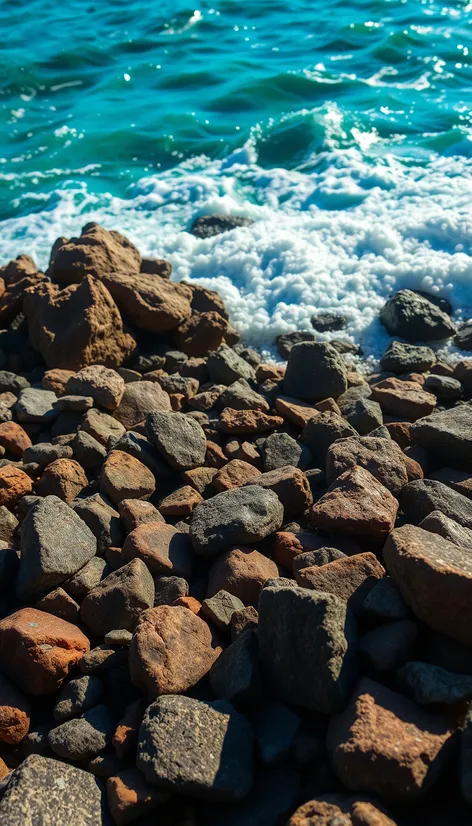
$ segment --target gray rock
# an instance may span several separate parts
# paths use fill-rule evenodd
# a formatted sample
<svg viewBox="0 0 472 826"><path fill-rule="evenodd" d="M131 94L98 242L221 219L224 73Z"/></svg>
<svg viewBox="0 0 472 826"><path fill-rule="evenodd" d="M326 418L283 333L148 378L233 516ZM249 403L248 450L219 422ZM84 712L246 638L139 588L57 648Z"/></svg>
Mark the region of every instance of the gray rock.
<svg viewBox="0 0 472 826"><path fill-rule="evenodd" d="M119 513L112 506L101 494L95 494L86 498L76 500L73 505L74 510L89 528L97 539L97 547L99 552L104 553L109 546L121 547L124 537Z"/></svg>
<svg viewBox="0 0 472 826"><path fill-rule="evenodd" d="M207 364L208 373L212 382L228 386L241 379L256 381L254 368L238 355L227 345L223 344L216 351L209 353Z"/></svg>
<svg viewBox="0 0 472 826"><path fill-rule="evenodd" d="M352 437L338 440L330 446L327 456L326 467L327 481L329 485L333 484L342 474L359 466L365 469L395 496L399 495L402 490L408 483L408 477L405 465L405 457L399 445L392 440L380 439L367 436L363 437Z"/></svg>
<svg viewBox="0 0 472 826"><path fill-rule="evenodd" d="M387 623L365 634L359 641L359 650L370 667L380 671L393 670L402 665L411 657L418 634L418 625L410 620L402 620L397 622Z"/></svg>
<svg viewBox="0 0 472 826"><path fill-rule="evenodd" d="M293 347L298 344L308 342L314 342L316 339L315 333L308 331L293 331L291 332L277 336L276 343L279 354L283 360L287 360Z"/></svg>
<svg viewBox="0 0 472 826"><path fill-rule="evenodd" d="M53 403L54 409L59 413L63 412L84 413L93 407L94 402L92 396L70 395L63 395Z"/></svg>
<svg viewBox="0 0 472 826"><path fill-rule="evenodd" d="M224 590L220 590L213 596L204 600L202 604L202 611L217 627L224 631L229 629L232 615L234 611L244 609L244 604L239 598Z"/></svg>
<svg viewBox="0 0 472 826"><path fill-rule="evenodd" d="M132 639L132 633L124 629L114 629L106 634L104 638L105 645L117 645L130 646Z"/></svg>
<svg viewBox="0 0 472 826"><path fill-rule="evenodd" d="M163 517L154 505L148 501L135 499L123 499L117 506L127 534L129 533L141 524L145 524L151 522L165 522Z"/></svg>
<svg viewBox="0 0 472 826"><path fill-rule="evenodd" d="M320 462L324 466L330 445L335 441L353 436L358 436L357 432L346 420L335 413L331 412L323 412L318 416L308 421L302 432L301 441L308 446L313 454Z"/></svg>
<svg viewBox="0 0 472 826"><path fill-rule="evenodd" d="M98 677L90 676L84 676L72 680L63 686L56 701L53 712L54 719L60 722L65 721L97 705L103 694L103 686L101 681Z"/></svg>
<svg viewBox="0 0 472 826"><path fill-rule="evenodd" d="M233 702L253 703L261 700L262 694L262 687L257 634L254 629L249 628L244 631L227 647L223 651L213 665L209 673L209 680L210 686L216 697Z"/></svg>
<svg viewBox="0 0 472 826"><path fill-rule="evenodd" d="M259 601L259 625L258 630L261 659L267 680L274 695L284 702L326 714L332 714L344 707L357 675L355 638L356 634L355 621L345 601L331 594L287 586L271 586L263 588Z"/></svg>
<svg viewBox="0 0 472 826"><path fill-rule="evenodd" d="M456 346L463 350L472 350L472 324L471 319L465 323L461 325L457 331L454 342Z"/></svg>
<svg viewBox="0 0 472 826"><path fill-rule="evenodd" d="M296 808L300 798L300 778L297 772L291 769L279 767L264 767L258 771L251 790L245 799L239 803L214 805L205 809L205 826L274 826L274 824L285 824Z"/></svg>
<svg viewBox="0 0 472 826"><path fill-rule="evenodd" d="M466 528L472 529L472 500L454 490L441 482L430 479L422 479L411 482L403 488L400 497L400 505L402 509L412 523L418 524L436 509Z"/></svg>
<svg viewBox="0 0 472 826"><path fill-rule="evenodd" d="M301 468L303 470L307 469L312 462L313 458L311 452L306 446L299 443L287 433L271 433L263 442L261 448L261 455L263 462L263 467L264 471L271 471L288 465Z"/></svg>
<svg viewBox="0 0 472 826"><path fill-rule="evenodd" d="M329 397L336 398L347 390L346 368L342 358L330 344L314 342L304 342L293 347L289 355L287 368L284 380L284 391L286 395L299 399L312 400L321 400Z"/></svg>
<svg viewBox="0 0 472 826"><path fill-rule="evenodd" d="M386 349L380 361L380 366L382 370L395 373L424 372L430 369L436 362L436 356L434 352L431 348L424 346L417 346L397 341L393 341Z"/></svg>
<svg viewBox="0 0 472 826"><path fill-rule="evenodd" d="M224 408L227 407L238 410L243 410L247 409L256 410L261 410L265 412L269 412L270 406L264 397L252 389L246 380L242 378L233 383L222 392L218 399L218 404Z"/></svg>
<svg viewBox="0 0 472 826"><path fill-rule="evenodd" d="M31 755L24 760L14 772L0 803L0 821L3 826L54 826L70 823L79 826L109 826L110 821L106 811L104 795L93 775L83 770L56 760L37 755Z"/></svg>
<svg viewBox="0 0 472 826"><path fill-rule="evenodd" d="M388 429L383 425L376 428L366 435L370 437L377 438L382 438L388 440L392 439L391 435Z"/></svg>
<svg viewBox="0 0 472 826"><path fill-rule="evenodd" d="M189 586L187 581L181 577L175 576L163 576L155 579L155 592L154 607L161 605L171 605L179 596L188 596L189 590Z"/></svg>
<svg viewBox="0 0 472 826"><path fill-rule="evenodd" d="M453 673L441 667L418 661L408 662L399 669L396 676L397 684L401 691L409 696L420 705L426 705L439 703L450 704L458 703L472 698L472 676Z"/></svg>
<svg viewBox="0 0 472 826"><path fill-rule="evenodd" d="M113 445L114 448L129 454L140 461L149 468L156 478L169 476L169 466L164 462L159 454L147 438L136 432L132 431L128 431Z"/></svg>
<svg viewBox="0 0 472 826"><path fill-rule="evenodd" d="M420 341L433 341L446 339L454 335L456 331L455 326L446 313L441 310L426 298L413 291L405 289L398 292L392 296L382 308L379 315L381 321L391 335L397 336L411 342Z"/></svg>
<svg viewBox="0 0 472 826"><path fill-rule="evenodd" d="M2 505L0 508L0 540L5 541L10 544L13 542L14 536L19 523L18 520L12 512Z"/></svg>
<svg viewBox="0 0 472 826"><path fill-rule="evenodd" d="M408 614L408 608L402 596L398 587L391 577L384 577L377 581L365 598L362 608L362 613L365 617L377 620L402 620L407 618Z"/></svg>
<svg viewBox="0 0 472 826"><path fill-rule="evenodd" d="M29 387L20 392L18 399L14 406L15 411L19 422L26 423L49 423L57 417L58 413L52 406L56 398L55 392Z"/></svg>
<svg viewBox="0 0 472 826"><path fill-rule="evenodd" d="M435 413L417 420L412 427L411 432L414 443L428 449L445 455L449 460L454 459L469 462L472 458L472 407L470 403L459 405L453 408Z"/></svg>
<svg viewBox="0 0 472 826"><path fill-rule="evenodd" d="M140 730L137 757L137 766L149 782L156 786L196 797L224 801L235 801L245 797L250 790L253 778L253 740L250 722L225 701L204 702L183 696L168 696L161 697L147 708Z"/></svg>
<svg viewBox="0 0 472 826"><path fill-rule="evenodd" d="M347 324L347 320L344 316L327 312L322 312L312 317L311 322L315 330L319 332L338 331L346 328Z"/></svg>
<svg viewBox="0 0 472 826"><path fill-rule="evenodd" d="M203 465L205 460L207 445L205 433L199 423L194 419L178 412L159 412L149 414L146 419L146 428L150 440L171 467L178 470L186 470Z"/></svg>
<svg viewBox="0 0 472 826"><path fill-rule="evenodd" d="M190 537L196 553L202 556L211 556L233 545L257 542L280 528L283 522L284 510L279 498L273 491L254 485L233 489L220 493L208 500L201 502L193 512L190 527Z"/></svg>
<svg viewBox="0 0 472 826"><path fill-rule="evenodd" d="M16 590L19 599L30 600L68 579L87 563L96 554L97 546L96 539L87 526L74 511L56 496L47 496L29 509L21 527L21 558Z"/></svg>
<svg viewBox="0 0 472 826"><path fill-rule="evenodd" d="M424 388L438 396L441 399L448 399L452 400L459 399L463 393L463 387L460 381L450 376L436 375L432 374L427 376L424 383Z"/></svg>
<svg viewBox="0 0 472 826"><path fill-rule="evenodd" d="M237 228L251 226L254 222L252 219L240 216L224 215L214 215L200 216L194 220L189 231L190 233L199 238L209 238L231 230Z"/></svg>
<svg viewBox="0 0 472 826"><path fill-rule="evenodd" d="M459 546L472 550L472 530L461 525L453 519L449 518L445 514L435 510L430 513L427 517L420 522L419 527L437 534Z"/></svg>
<svg viewBox="0 0 472 826"><path fill-rule="evenodd" d="M154 581L146 565L139 558L132 561L110 574L88 593L82 603L81 610L81 619L94 636L103 636L111 630L122 628L133 631L141 612L154 605Z"/></svg>
<svg viewBox="0 0 472 826"><path fill-rule="evenodd" d="M340 549L329 547L321 547L321 548L301 553L294 558L292 567L294 575L305 568L315 566L319 567L338 559L344 558L346 555Z"/></svg>
<svg viewBox="0 0 472 826"><path fill-rule="evenodd" d="M77 597L83 597L99 584L104 578L108 576L111 570L105 559L95 556L69 580L64 583L65 590Z"/></svg>
<svg viewBox="0 0 472 826"><path fill-rule="evenodd" d="M82 760L91 758L103 751L110 744L115 728L115 721L106 705L97 705L84 712L80 718L70 719L53 729L49 733L49 743L52 750L60 757L70 760Z"/></svg>
<svg viewBox="0 0 472 826"><path fill-rule="evenodd" d="M231 641L234 642L244 631L249 630L257 629L258 621L258 611L252 606L245 606L245 607L234 612L231 617Z"/></svg>
<svg viewBox="0 0 472 826"><path fill-rule="evenodd" d="M100 674L109 672L113 669L117 669L124 665L127 665L129 653L127 648L122 646L114 646L107 644L102 644L87 652L81 659L79 664L81 672L89 675Z"/></svg>
<svg viewBox="0 0 472 826"><path fill-rule="evenodd" d="M10 392L17 396L24 389L30 387L30 384L28 380L22 376L16 375L15 373L3 370L0 370L0 393Z"/></svg>
<svg viewBox="0 0 472 826"><path fill-rule="evenodd" d="M22 458L24 463L36 463L41 471L51 463L58 459L65 458L72 458L73 454L73 450L70 446L66 445L53 444L44 442L36 444L25 449Z"/></svg>
<svg viewBox="0 0 472 826"><path fill-rule="evenodd" d="M343 416L350 425L362 436L367 434L371 435L373 430L377 429L383 425L383 416L381 408L378 402L365 398L360 398L344 405L342 409Z"/></svg>
<svg viewBox="0 0 472 826"><path fill-rule="evenodd" d="M73 441L72 446L74 457L85 470L98 470L105 460L107 453L104 446L88 432L82 430L77 432Z"/></svg>

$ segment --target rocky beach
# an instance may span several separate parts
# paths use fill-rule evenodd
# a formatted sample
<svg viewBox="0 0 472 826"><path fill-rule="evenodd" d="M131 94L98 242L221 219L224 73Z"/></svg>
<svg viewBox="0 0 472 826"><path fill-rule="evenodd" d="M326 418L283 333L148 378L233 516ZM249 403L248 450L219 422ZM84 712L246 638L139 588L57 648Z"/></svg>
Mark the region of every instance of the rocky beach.
<svg viewBox="0 0 472 826"><path fill-rule="evenodd" d="M266 361L240 337L220 294L193 282L173 281L170 262L145 256L122 234L88 222L78 237L56 239L45 273L27 253L3 264L0 276L0 824L8 826L302 826L467 826L472 814L472 358L441 362L437 347L448 341L470 350L470 324L456 325L448 301L428 292L404 289L391 294L378 316L390 341L374 373L349 341L342 338L343 316L318 312L310 330L288 332L277 338L278 360ZM222 215L197 219L191 231L201 238L230 232L242 223ZM334 331L331 343L316 337Z"/></svg>

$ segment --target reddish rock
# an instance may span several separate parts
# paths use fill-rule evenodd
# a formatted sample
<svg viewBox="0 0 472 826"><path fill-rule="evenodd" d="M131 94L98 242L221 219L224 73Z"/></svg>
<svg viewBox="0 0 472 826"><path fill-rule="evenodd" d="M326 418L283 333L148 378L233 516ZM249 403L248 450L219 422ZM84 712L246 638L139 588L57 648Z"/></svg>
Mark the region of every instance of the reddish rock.
<svg viewBox="0 0 472 826"><path fill-rule="evenodd" d="M71 504L78 495L88 484L87 476L79 463L74 460L65 458L63 459L58 459L48 465L42 473L39 483L39 491L43 496L54 495L66 502L67 504Z"/></svg>
<svg viewBox="0 0 472 826"><path fill-rule="evenodd" d="M275 405L277 412L287 420L303 430L308 421L320 414L315 406L290 397L278 396L275 401Z"/></svg>
<svg viewBox="0 0 472 826"><path fill-rule="evenodd" d="M115 411L114 416L127 430L131 429L137 424L145 420L148 413L167 411L171 410L171 403L168 395L157 382L139 381L127 384L119 407Z"/></svg>
<svg viewBox="0 0 472 826"><path fill-rule="evenodd" d="M125 388L125 383L123 379L117 372L102 365L95 364L84 368L77 373L72 375L67 382L66 393L72 395L87 396L92 398L97 405L113 411L118 407L122 398Z"/></svg>
<svg viewBox="0 0 472 826"><path fill-rule="evenodd" d="M120 720L113 736L112 743L115 749L117 756L121 759L137 746L139 730L146 707L146 703L142 698L131 703L126 707L123 718Z"/></svg>
<svg viewBox="0 0 472 826"><path fill-rule="evenodd" d="M12 421L0 423L0 444L7 451L14 456L21 457L24 449L32 445L31 439L21 426Z"/></svg>
<svg viewBox="0 0 472 826"><path fill-rule="evenodd" d="M286 366L282 366L268 363L260 363L256 369L256 380L258 384L262 384L266 381L270 380L271 381L278 382L283 380L286 370Z"/></svg>
<svg viewBox="0 0 472 826"><path fill-rule="evenodd" d="M172 603L173 606L180 606L186 608L196 615L200 615L202 609L202 605L196 598L189 596L178 596Z"/></svg>
<svg viewBox="0 0 472 826"><path fill-rule="evenodd" d="M404 599L418 617L432 628L469 645L472 645L472 558L469 550L451 542L439 535L411 525L406 525L394 530L387 540L383 550L384 560L389 573L398 586Z"/></svg>
<svg viewBox="0 0 472 826"><path fill-rule="evenodd" d="M25 254L20 254L17 258L12 260L7 264L0 268L0 276L5 285L10 285L17 282L30 275L34 275L39 271L32 257Z"/></svg>
<svg viewBox="0 0 472 826"><path fill-rule="evenodd" d="M288 465L259 475L257 479L257 485L275 492L284 507L286 515L290 515L304 513L313 501L311 490L308 480L304 472L297 468ZM255 483L251 480L245 484L253 484Z"/></svg>
<svg viewBox="0 0 472 826"><path fill-rule="evenodd" d="M58 587L48 593L37 602L35 606L37 609L54 615L71 623L75 624L79 622L80 606L63 588Z"/></svg>
<svg viewBox="0 0 472 826"><path fill-rule="evenodd" d="M55 392L57 396L65 394L68 380L75 375L74 371L56 368L54 369L48 370L44 373L41 384L44 389Z"/></svg>
<svg viewBox="0 0 472 826"><path fill-rule="evenodd" d="M430 414L436 406L437 400L436 396L424 390L415 382L406 381L396 378L388 378L372 386L372 399L378 402L384 412L390 415L415 420Z"/></svg>
<svg viewBox="0 0 472 826"><path fill-rule="evenodd" d="M123 546L123 558L127 562L135 558L141 559L147 566L154 576L167 575L181 576L188 580L192 572L194 563L194 555L188 534L179 531L173 526L158 522L150 522L139 526L128 535Z"/></svg>
<svg viewBox="0 0 472 826"><path fill-rule="evenodd" d="M187 608L179 606L168 606L164 605L145 611L140 618L134 634L130 649L130 670L133 683L152 698L165 694L175 694L187 691L195 685L209 670L221 652L220 648L214 643L209 625Z"/></svg>
<svg viewBox="0 0 472 826"><path fill-rule="evenodd" d="M125 526L126 532L131 532L140 525L152 522L165 522L164 518L153 504L144 500L136 499L123 499L118 505L118 509L122 520Z"/></svg>
<svg viewBox="0 0 472 826"><path fill-rule="evenodd" d="M89 640L78 627L52 615L33 608L23 608L0 621L0 670L26 693L35 696L52 693L58 689L70 671L90 648Z"/></svg>
<svg viewBox="0 0 472 826"><path fill-rule="evenodd" d="M404 459L405 467L407 474L409 482L415 480L424 478L424 473L423 469L419 463L409 456L404 454Z"/></svg>
<svg viewBox="0 0 472 826"><path fill-rule="evenodd" d="M197 490L189 485L178 488L166 497L160 502L159 509L162 515L167 516L184 518L190 515L194 509L203 499Z"/></svg>
<svg viewBox="0 0 472 826"><path fill-rule="evenodd" d="M206 355L209 352L218 349L224 339L228 326L228 321L215 311L201 313L195 313L182 324L178 328L175 335L175 341L178 349L190 356L198 357Z"/></svg>
<svg viewBox="0 0 472 826"><path fill-rule="evenodd" d="M339 416L343 416L342 415L340 408L336 401L332 398L327 398L315 404L315 409L320 412L333 412Z"/></svg>
<svg viewBox="0 0 472 826"><path fill-rule="evenodd" d="M120 366L135 350L136 344L131 335L124 332L120 313L106 287L88 274L80 283L60 290L56 284L44 282L26 291L23 303L23 310L27 319L30 341L33 348L40 353L48 367L77 370L87 365L98 363L110 367Z"/></svg>
<svg viewBox="0 0 472 826"><path fill-rule="evenodd" d="M100 473L100 488L103 492L117 506L123 499L136 498L149 498L155 490L155 479L150 470L141 462L129 454L119 450L113 450L108 455Z"/></svg>
<svg viewBox="0 0 472 826"><path fill-rule="evenodd" d="M388 430L392 439L399 445L402 450L411 445L411 434L412 422L400 422L395 422L385 423L385 426Z"/></svg>
<svg viewBox="0 0 472 826"><path fill-rule="evenodd" d="M139 273L141 262L141 257L138 251L126 237L115 231L110 231L91 221L82 228L81 236L67 239L57 245L50 266L49 273L54 280L61 284L70 284L77 283L90 274L100 279L105 273L111 273L122 270L131 273Z"/></svg>
<svg viewBox="0 0 472 826"><path fill-rule="evenodd" d="M213 479L218 472L218 468L208 467L201 467L188 470L181 473L182 480L193 487L203 496L214 493L214 489L212 486Z"/></svg>
<svg viewBox="0 0 472 826"><path fill-rule="evenodd" d="M254 483L254 479L261 475L259 470L249 463L236 459L231 460L217 472L212 481L216 491L219 492L242 486L247 483Z"/></svg>
<svg viewBox="0 0 472 826"><path fill-rule="evenodd" d="M299 585L306 588L331 593L347 601L348 605L355 613L360 610L368 593L378 581L385 576L385 571L373 553L367 552L348 557L338 559L321 566L306 567L297 572L296 579Z"/></svg>
<svg viewBox="0 0 472 826"><path fill-rule="evenodd" d="M208 598L214 596L219 590L224 590L236 596L246 605L257 606L260 592L268 579L278 577L278 567L273 561L256 550L241 547L232 549L220 555L213 564L210 570L207 595Z"/></svg>
<svg viewBox="0 0 472 826"><path fill-rule="evenodd" d="M230 434L246 434L267 432L279 428L283 423L283 419L278 416L272 416L260 410L235 410L231 408L225 408L220 415L218 425L218 427L222 432Z"/></svg>
<svg viewBox="0 0 472 826"><path fill-rule="evenodd" d="M385 538L394 526L399 503L386 488L382 485L366 470L360 467L355 468L343 474L331 485L327 493L312 507L311 519L313 526L329 531L338 532L361 537L375 541Z"/></svg>
<svg viewBox="0 0 472 826"><path fill-rule="evenodd" d="M349 797L339 794L330 794L307 802L297 809L288 822L286 826L398 826L395 822L382 810L368 800L360 800L356 797Z"/></svg>
<svg viewBox="0 0 472 826"><path fill-rule="evenodd" d="M385 799L399 802L417 799L425 794L435 781L449 755L452 733L446 720L442 715L426 712L408 699L369 679L363 677L345 710L331 719L328 731L327 744L331 763L337 775L347 788L377 794Z"/></svg>
<svg viewBox="0 0 472 826"><path fill-rule="evenodd" d="M126 826L141 817L160 808L168 799L169 795L148 783L141 772L136 768L128 768L107 780L107 799L110 812L116 826Z"/></svg>
<svg viewBox="0 0 472 826"><path fill-rule="evenodd" d="M218 292L204 287L195 283L183 282L191 291L192 295L191 303L193 312L201 313L215 311L224 318L228 320L229 316L224 301Z"/></svg>
<svg viewBox="0 0 472 826"><path fill-rule="evenodd" d="M385 487L395 496L399 495L404 486L408 483L408 477L405 465L405 457L399 446L394 442L387 439L367 436L363 437L351 437L334 442L328 450L326 471L328 484L332 484L340 475L352 469L357 465L368 471Z"/></svg>
<svg viewBox="0 0 472 826"><path fill-rule="evenodd" d="M0 742L11 744L17 744L25 737L29 730L31 711L30 702L4 675L0 673Z"/></svg>
<svg viewBox="0 0 472 826"><path fill-rule="evenodd" d="M228 460L222 448L212 440L207 440L207 448L205 460L205 465L211 468L221 469L226 464Z"/></svg>
<svg viewBox="0 0 472 826"><path fill-rule="evenodd" d="M14 507L23 496L32 492L33 486L31 478L24 472L11 464L0 468L0 506L6 506L8 509Z"/></svg>

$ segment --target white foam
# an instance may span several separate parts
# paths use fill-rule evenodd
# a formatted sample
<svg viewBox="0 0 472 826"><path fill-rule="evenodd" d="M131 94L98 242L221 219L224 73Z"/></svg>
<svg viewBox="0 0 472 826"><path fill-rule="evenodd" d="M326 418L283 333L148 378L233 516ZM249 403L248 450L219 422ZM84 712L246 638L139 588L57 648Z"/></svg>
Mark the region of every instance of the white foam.
<svg viewBox="0 0 472 826"><path fill-rule="evenodd" d="M233 322L249 343L271 350L276 334L294 329L311 329L310 317L320 310L343 313L348 320L347 337L362 346L367 357L378 358L389 340L377 317L381 305L396 290L406 287L424 289L450 298L457 319L470 317L472 308L472 161L461 157L434 157L420 165L386 156L367 160L359 148L333 149L312 172L260 168L251 142L224 161L212 162L199 157L174 169L139 181L124 199L90 193L85 184L70 184L55 192L40 211L1 222L2 258L7 260L23 251L34 255L41 267L46 268L50 247L57 236L79 234L81 226L90 219L127 233L144 254L170 258L176 279L191 279L219 291L227 302ZM184 231L196 216L216 212L252 217L257 223L210 239L198 239ZM454 353L450 344L441 352Z"/></svg>

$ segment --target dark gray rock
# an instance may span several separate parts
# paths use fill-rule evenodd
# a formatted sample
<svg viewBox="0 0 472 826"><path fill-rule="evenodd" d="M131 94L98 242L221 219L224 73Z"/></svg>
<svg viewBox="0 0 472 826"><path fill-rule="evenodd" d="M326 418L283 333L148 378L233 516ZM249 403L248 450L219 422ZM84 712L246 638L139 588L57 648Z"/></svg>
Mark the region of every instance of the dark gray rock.
<svg viewBox="0 0 472 826"><path fill-rule="evenodd" d="M73 454L73 450L70 446L66 445L53 444L44 442L33 445L24 450L22 458L24 463L33 463L38 465L40 470L44 469L48 465L58 459L65 458L72 458Z"/></svg>
<svg viewBox="0 0 472 826"><path fill-rule="evenodd" d="M456 459L469 462L472 458L472 404L461 404L451 409L444 410L419 419L414 423L411 432L414 443L428 449L445 455L449 460Z"/></svg>
<svg viewBox="0 0 472 826"><path fill-rule="evenodd" d="M109 826L110 822L106 809L104 795L93 775L78 768L53 759L37 755L31 755L24 760L14 772L0 803L0 821L3 826L54 826L71 823L75 826Z"/></svg>
<svg viewBox="0 0 472 826"><path fill-rule="evenodd" d="M270 407L265 398L251 388L247 381L243 378L234 382L223 391L219 397L218 402L219 406L240 410L248 409L255 410L269 411Z"/></svg>
<svg viewBox="0 0 472 826"><path fill-rule="evenodd" d="M212 382L229 386L240 379L244 379L250 381L255 381L255 372L253 367L226 345L221 345L217 350L209 354L207 364L208 373Z"/></svg>
<svg viewBox="0 0 472 826"><path fill-rule="evenodd" d="M127 453L140 461L149 468L156 478L165 477L169 475L169 467L159 454L156 449L143 435L133 431L127 431L112 447Z"/></svg>
<svg viewBox="0 0 472 826"><path fill-rule="evenodd" d="M420 522L419 527L437 534L459 546L472 550L472 530L461 525L438 510L432 512L424 519Z"/></svg>
<svg viewBox="0 0 472 826"><path fill-rule="evenodd" d="M453 673L443 668L423 662L415 661L408 662L399 669L396 676L397 684L401 691L409 696L420 705L426 705L439 703L450 704L458 703L472 698L472 676Z"/></svg>
<svg viewBox="0 0 472 826"><path fill-rule="evenodd" d="M409 519L414 524L418 524L434 511L440 511L446 516L467 528L472 529L472 500L454 490L441 482L431 479L422 479L411 482L403 488L400 497L400 506Z"/></svg>
<svg viewBox="0 0 472 826"><path fill-rule="evenodd" d="M298 467L304 470L309 467L313 460L311 452L306 446L299 443L287 433L271 433L263 442L261 448L261 455L263 462L263 467L264 471L271 471L289 465L294 467Z"/></svg>
<svg viewBox="0 0 472 826"><path fill-rule="evenodd" d="M353 436L358 436L357 432L346 420L335 413L331 412L323 412L318 416L308 421L303 430L301 438L302 442L309 447L314 456L324 466L330 445L335 441Z"/></svg>
<svg viewBox="0 0 472 826"><path fill-rule="evenodd" d="M73 453L74 457L84 469L93 471L99 469L106 458L107 452L104 446L90 434L81 430L77 432L72 444Z"/></svg>
<svg viewBox="0 0 472 826"><path fill-rule="evenodd" d="M284 509L278 497L273 491L254 485L233 489L220 493L208 500L201 502L193 512L190 527L190 537L196 553L202 556L211 556L234 545L256 542L264 538L281 527L284 515Z"/></svg>
<svg viewBox="0 0 472 826"><path fill-rule="evenodd" d="M408 615L408 608L397 586L391 577L384 577L377 581L365 598L362 608L362 614L366 617L377 621L400 620L406 619Z"/></svg>
<svg viewBox="0 0 472 826"><path fill-rule="evenodd" d="M292 331L292 332L279 335L276 339L276 343L279 354L283 360L287 360L292 349L295 345L306 342L312 342L316 340L316 337L314 333L309 331Z"/></svg>
<svg viewBox="0 0 472 826"><path fill-rule="evenodd" d="M69 580L64 583L65 590L76 597L83 597L99 584L101 581L111 573L111 569L105 559L95 556Z"/></svg>
<svg viewBox="0 0 472 826"><path fill-rule="evenodd" d="M0 393L10 392L17 396L24 389L30 387L30 382L24 377L8 371L0 370Z"/></svg>
<svg viewBox="0 0 472 826"><path fill-rule="evenodd" d="M262 688L257 635L256 630L248 628L244 631L225 649L215 662L209 673L209 683L216 697L233 702L252 703L260 701L262 696Z"/></svg>
<svg viewBox="0 0 472 826"><path fill-rule="evenodd" d="M189 590L189 585L187 581L181 577L175 576L163 576L155 579L155 592L154 607L161 605L171 605L179 596L188 596Z"/></svg>
<svg viewBox="0 0 472 826"><path fill-rule="evenodd" d="M251 226L254 222L252 219L241 216L223 215L213 214L215 215L200 216L194 220L189 231L190 233L199 238L210 238L236 228Z"/></svg>
<svg viewBox="0 0 472 826"><path fill-rule="evenodd" d="M146 565L139 558L132 561L110 574L88 593L82 603L81 610L81 619L94 636L103 636L111 630L122 628L133 631L141 612L154 605L154 581Z"/></svg>
<svg viewBox="0 0 472 826"><path fill-rule="evenodd" d="M382 308L379 315L380 320L390 334L411 342L441 340L448 338L454 335L456 331L455 326L448 315L426 298L413 291L405 289L398 292L392 296Z"/></svg>
<svg viewBox="0 0 472 826"><path fill-rule="evenodd" d="M463 387L460 381L450 376L445 376L432 374L427 376L424 383L424 388L433 393L441 399L457 400L463 395Z"/></svg>
<svg viewBox="0 0 472 826"><path fill-rule="evenodd" d="M284 702L326 714L332 714L344 707L357 676L355 639L356 633L355 622L345 601L331 594L307 590L294 586L275 586L263 588L259 601L259 625L258 630L261 659L267 680L274 695Z"/></svg>
<svg viewBox="0 0 472 826"><path fill-rule="evenodd" d="M244 609L244 604L239 598L224 590L220 590L213 596L204 600L202 604L202 611L217 627L224 631L229 630L232 615L234 611Z"/></svg>
<svg viewBox="0 0 472 826"><path fill-rule="evenodd" d="M189 697L168 695L161 697L147 708L140 730L137 754L137 766L149 782L156 786L196 797L224 801L235 801L245 797L250 790L253 779L253 740L250 722L225 701L203 702Z"/></svg>
<svg viewBox="0 0 472 826"><path fill-rule="evenodd" d="M311 322L315 330L319 332L325 332L338 331L346 328L347 324L347 320L344 316L327 312L323 312L313 316Z"/></svg>
<svg viewBox="0 0 472 826"><path fill-rule="evenodd" d="M293 572L295 576L300 571L307 567L322 566L337 559L343 558L346 556L343 552L336 548L328 547L322 547L315 550L307 551L296 556L293 561Z"/></svg>
<svg viewBox="0 0 472 826"><path fill-rule="evenodd" d="M79 664L82 673L90 675L105 674L128 663L128 648L121 646L114 646L107 644L102 644L92 649L82 657Z"/></svg>
<svg viewBox="0 0 472 826"><path fill-rule="evenodd" d="M3 505L0 508L0 540L5 541L12 544L19 523L17 517Z"/></svg>
<svg viewBox="0 0 472 826"><path fill-rule="evenodd" d="M470 320L465 323L461 325L457 331L454 342L456 346L463 350L472 350L472 321Z"/></svg>
<svg viewBox="0 0 472 826"><path fill-rule="evenodd" d="M19 560L18 555L15 550L8 548L0 548L0 594L5 595L9 595L15 590L15 586L19 565Z"/></svg>
<svg viewBox="0 0 472 826"><path fill-rule="evenodd" d="M97 546L96 539L88 527L72 509L56 496L46 496L29 510L21 526L21 550L20 567L17 582L17 594L19 599L30 600L68 579L87 563L96 554Z"/></svg>
<svg viewBox="0 0 472 826"><path fill-rule="evenodd" d="M90 676L84 676L72 680L63 686L56 701L53 712L54 719L60 722L65 721L97 705L103 694L103 686L101 681L98 677Z"/></svg>
<svg viewBox="0 0 472 826"><path fill-rule="evenodd" d="M312 400L321 400L329 397L338 398L347 388L346 368L342 358L330 344L311 342L306 342L294 346L289 355L287 368L284 379L284 391L286 395L299 399Z"/></svg>
<svg viewBox="0 0 472 826"><path fill-rule="evenodd" d="M157 449L171 467L178 470L186 470L203 465L205 460L207 445L205 433L200 425L196 420L178 412L158 412L149 414L146 419L146 427L150 441Z"/></svg>
<svg viewBox="0 0 472 826"><path fill-rule="evenodd" d="M110 744L115 728L115 721L106 705L97 705L84 712L82 716L74 719L70 719L53 729L49 733L49 743L52 750L60 757L70 760L82 760L91 758L103 751Z"/></svg>
<svg viewBox="0 0 472 826"><path fill-rule="evenodd" d="M284 824L294 811L299 801L301 784L299 774L291 769L276 767L264 767L257 773L251 790L245 799L239 803L214 805L205 809L205 826L272 826Z"/></svg>
<svg viewBox="0 0 472 826"><path fill-rule="evenodd" d="M387 623L366 633L359 641L359 651L370 667L380 671L392 670L401 666L411 657L418 634L418 624L410 620L402 620L397 622Z"/></svg>
<svg viewBox="0 0 472 826"><path fill-rule="evenodd" d="M432 368L436 361L436 355L432 349L426 346L417 346L393 340L387 348L380 360L380 366L382 370L394 373L424 372Z"/></svg>
<svg viewBox="0 0 472 826"><path fill-rule="evenodd" d="M58 413L52 406L56 398L55 392L29 387L20 392L18 399L14 406L15 411L19 422L24 423L50 423L57 417Z"/></svg>
<svg viewBox="0 0 472 826"><path fill-rule="evenodd" d="M344 404L342 410L343 416L350 425L362 436L367 434L371 435L372 431L383 425L383 415L380 405L376 402L367 398L361 398Z"/></svg>
<svg viewBox="0 0 472 826"><path fill-rule="evenodd" d="M96 538L98 551L104 553L109 546L121 547L124 538L122 526L119 513L113 507L102 495L97 493L86 498L76 500L73 505L74 510L90 529Z"/></svg>
<svg viewBox="0 0 472 826"><path fill-rule="evenodd" d="M296 713L285 705L277 701L269 700L256 711L252 718L256 745L263 763L270 765L275 765L279 764L289 757L291 751L294 746L295 740L301 726L301 719Z"/></svg>

